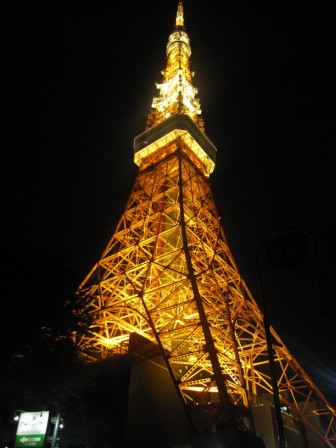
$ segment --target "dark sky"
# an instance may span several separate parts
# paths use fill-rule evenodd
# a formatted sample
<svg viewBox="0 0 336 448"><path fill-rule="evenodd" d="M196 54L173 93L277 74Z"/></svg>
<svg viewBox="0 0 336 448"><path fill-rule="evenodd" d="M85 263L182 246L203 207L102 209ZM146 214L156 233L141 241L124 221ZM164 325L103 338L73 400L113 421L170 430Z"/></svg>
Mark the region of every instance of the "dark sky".
<svg viewBox="0 0 336 448"><path fill-rule="evenodd" d="M258 250L267 236L282 229L299 228L316 244L316 257L310 265L301 270L275 269L264 258L259 264L272 322L307 370L318 374L319 382L331 396L336 390L336 320L335 149L335 31L336 7L323 3L216 1L197 2L186 0L184 4L185 25L191 41L194 84L198 88L207 135L218 149L216 168L211 177L212 188L228 242L241 274L255 296L259 298L256 263ZM166 44L175 20L177 1L161 2L33 2L8 2L1 5L3 118L1 136L3 196L2 215L4 257L19 278L31 251L41 254L41 266L54 257L59 257L82 278L97 260L112 234L123 211L137 173L133 160L133 138L145 130L146 117L164 66ZM38 269L33 281L40 282Z"/></svg>

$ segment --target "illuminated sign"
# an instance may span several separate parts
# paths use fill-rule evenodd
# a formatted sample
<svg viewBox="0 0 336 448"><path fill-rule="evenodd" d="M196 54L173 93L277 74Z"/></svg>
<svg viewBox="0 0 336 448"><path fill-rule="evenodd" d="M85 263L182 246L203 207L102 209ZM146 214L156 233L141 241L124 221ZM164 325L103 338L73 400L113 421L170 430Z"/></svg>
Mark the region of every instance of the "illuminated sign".
<svg viewBox="0 0 336 448"><path fill-rule="evenodd" d="M22 412L20 416L15 442L15 448L30 447L43 447L44 445L49 416L49 411L41 411L37 412Z"/></svg>

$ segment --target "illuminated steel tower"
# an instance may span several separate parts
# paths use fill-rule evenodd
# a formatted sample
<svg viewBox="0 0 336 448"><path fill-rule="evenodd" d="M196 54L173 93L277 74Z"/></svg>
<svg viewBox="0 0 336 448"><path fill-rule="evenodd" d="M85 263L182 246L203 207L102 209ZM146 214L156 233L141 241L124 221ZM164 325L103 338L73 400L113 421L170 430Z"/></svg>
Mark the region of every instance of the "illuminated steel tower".
<svg viewBox="0 0 336 448"><path fill-rule="evenodd" d="M215 167L216 149L205 134L197 90L192 83L193 74L189 65L191 47L184 23L182 2L179 1L175 25L169 37L166 50L167 59L162 82L156 86L159 92L152 102L145 131L134 139L134 155L139 171L124 212L111 239L99 260L78 289L89 297L87 312L92 314L95 322L80 342L80 348L89 360L103 359L127 352L131 333L135 333L157 345L165 360L174 385L196 431L221 427L236 428L253 433L255 428L253 414L265 395L273 396L272 378L269 372L269 356L263 315L240 275L225 238L210 187L209 178ZM335 446L335 432L333 423L336 412L289 352L272 327L271 332L280 401L323 445L308 446Z"/></svg>

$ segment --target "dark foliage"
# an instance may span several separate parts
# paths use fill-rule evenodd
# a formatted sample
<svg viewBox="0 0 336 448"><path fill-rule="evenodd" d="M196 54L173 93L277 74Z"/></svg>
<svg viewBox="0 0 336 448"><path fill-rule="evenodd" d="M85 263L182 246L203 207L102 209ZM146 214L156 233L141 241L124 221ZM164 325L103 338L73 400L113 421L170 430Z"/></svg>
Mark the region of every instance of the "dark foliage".
<svg viewBox="0 0 336 448"><path fill-rule="evenodd" d="M66 407L68 402L75 403L78 399L79 380L77 372L82 363L77 350L75 334L80 334L90 323L90 316L80 312L84 300L75 292L77 281L76 277L58 257L46 257L42 255L44 251L24 246L16 241L7 241L7 261L5 271L5 282L2 292L2 303L7 302L6 314L2 314L0 334L0 359L2 366L0 373L0 412L4 419L16 408L30 411L44 409L59 411Z"/></svg>

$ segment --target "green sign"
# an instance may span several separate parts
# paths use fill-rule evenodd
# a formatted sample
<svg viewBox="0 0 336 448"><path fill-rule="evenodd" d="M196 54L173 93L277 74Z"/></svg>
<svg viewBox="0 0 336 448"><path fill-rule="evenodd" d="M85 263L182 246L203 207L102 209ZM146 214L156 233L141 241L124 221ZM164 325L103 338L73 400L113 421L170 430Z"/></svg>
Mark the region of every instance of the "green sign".
<svg viewBox="0 0 336 448"><path fill-rule="evenodd" d="M15 448L34 447L43 447L44 445L49 416L49 411L41 411L37 412L22 412L20 416L15 442Z"/></svg>
<svg viewBox="0 0 336 448"><path fill-rule="evenodd" d="M17 436L16 438L15 447L41 447L44 445L45 435L32 435L34 434L27 436Z"/></svg>

